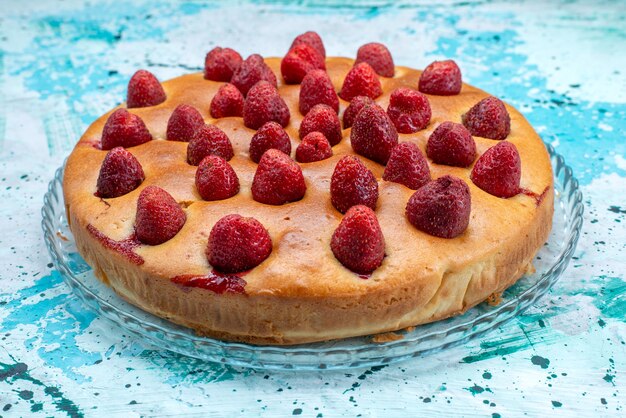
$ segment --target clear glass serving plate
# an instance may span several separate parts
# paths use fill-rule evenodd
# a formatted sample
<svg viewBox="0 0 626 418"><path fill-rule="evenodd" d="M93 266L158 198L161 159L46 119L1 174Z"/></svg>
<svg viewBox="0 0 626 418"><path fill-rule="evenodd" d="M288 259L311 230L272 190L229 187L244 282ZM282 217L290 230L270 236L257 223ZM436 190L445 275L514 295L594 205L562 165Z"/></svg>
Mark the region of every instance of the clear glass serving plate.
<svg viewBox="0 0 626 418"><path fill-rule="evenodd" d="M525 276L503 293L501 301L496 307L484 302L463 315L398 332L403 339L376 344L369 336L293 346L260 346L229 342L198 336L191 330L150 314L124 301L95 277L91 268L78 253L66 218L62 189L63 168L58 169L44 198L42 225L46 244L55 265L75 294L91 309L154 346L204 360L238 366L276 370L300 370L343 369L387 364L438 352L478 337L503 325L532 305L553 286L570 261L580 234L583 220L582 194L570 168L551 146L547 145L555 174L555 208L552 231L547 243L539 252L534 262L536 273Z"/></svg>

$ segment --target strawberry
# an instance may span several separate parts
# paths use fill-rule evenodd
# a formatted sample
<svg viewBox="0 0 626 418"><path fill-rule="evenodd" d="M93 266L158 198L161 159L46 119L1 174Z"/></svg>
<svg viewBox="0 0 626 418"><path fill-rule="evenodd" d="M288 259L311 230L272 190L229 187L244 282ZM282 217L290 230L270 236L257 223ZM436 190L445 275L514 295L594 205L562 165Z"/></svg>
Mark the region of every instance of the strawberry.
<svg viewBox="0 0 626 418"><path fill-rule="evenodd" d="M196 132L205 124L202 116L197 109L192 106L184 104L179 104L172 113L168 121L166 136L167 140L176 141L182 141L187 142L194 137Z"/></svg>
<svg viewBox="0 0 626 418"><path fill-rule="evenodd" d="M367 96L374 99L382 94L382 87L377 74L368 63L363 62L354 66L345 77L339 96L346 101L350 101L357 96Z"/></svg>
<svg viewBox="0 0 626 418"><path fill-rule="evenodd" d="M122 196L136 189L143 181L145 177L142 167L138 160L129 152L122 147L115 147L108 152L102 163L97 181L97 189L96 196L103 198L112 198Z"/></svg>
<svg viewBox="0 0 626 418"><path fill-rule="evenodd" d="M376 103L370 97L364 96L355 96L350 102L349 106L345 110L343 114L343 128L346 129L351 128L353 124L355 119L358 114L364 107L373 105Z"/></svg>
<svg viewBox="0 0 626 418"><path fill-rule="evenodd" d="M434 236L444 238L455 238L465 231L469 223L471 207L471 197L469 188L464 181L456 177L446 175L428 183L416 191L409 200L406 207L406 215L411 224L420 230Z"/></svg>
<svg viewBox="0 0 626 418"><path fill-rule="evenodd" d="M380 43L369 43L361 46L358 50L355 65L364 62L368 63L377 74L384 77L393 77L395 71L394 62L390 52L386 46Z"/></svg>
<svg viewBox="0 0 626 418"><path fill-rule="evenodd" d="M205 60L204 74L204 78L208 80L229 82L231 79L234 73L239 67L243 61L241 55L231 48L226 48L216 47L207 53Z"/></svg>
<svg viewBox="0 0 626 418"><path fill-rule="evenodd" d="M475 185L488 193L501 198L508 198L514 196L520 192L521 166L521 161L516 146L509 142L499 142L498 144L488 149L477 161L471 173L471 179Z"/></svg>
<svg viewBox="0 0 626 418"><path fill-rule="evenodd" d="M447 96L448 95L455 95L460 93L462 86L462 79L461 72L457 64L452 60L447 60L443 61L435 61L427 66L420 76L418 88L420 92L427 94Z"/></svg>
<svg viewBox="0 0 626 418"><path fill-rule="evenodd" d="M326 53L324 45L320 35L313 31L309 31L297 36L291 44L290 49L292 49L297 46L304 44L308 45L312 47L324 58L326 57Z"/></svg>
<svg viewBox="0 0 626 418"><path fill-rule="evenodd" d="M365 106L366 107L358 113L350 134L351 143L353 150L357 153L382 164L386 164L389 159L392 150L398 143L398 134L394 125L385 111L378 105Z"/></svg>
<svg viewBox="0 0 626 418"><path fill-rule="evenodd" d="M127 109L120 108L113 112L108 118L104 126L101 139L101 148L106 151L119 146L126 148L142 144L152 140L152 136L143 121L140 117L131 113Z"/></svg>
<svg viewBox="0 0 626 418"><path fill-rule="evenodd" d="M303 198L306 190L306 186L301 169L298 164L288 156L282 152L274 149L270 149L263 154L255 173L251 189L254 200L261 203L273 205L281 205L290 202L297 201Z"/></svg>
<svg viewBox="0 0 626 418"><path fill-rule="evenodd" d="M402 184L411 189L416 190L425 184L430 180L430 171L426 159L417 145L408 142L404 142L397 145L392 151L383 175L384 180Z"/></svg>
<svg viewBox="0 0 626 418"><path fill-rule="evenodd" d="M331 179L330 191L332 204L339 212L344 213L351 207L355 205L365 205L375 210L378 197L378 184L372 172L355 156L348 155L341 158L335 167Z"/></svg>
<svg viewBox="0 0 626 418"><path fill-rule="evenodd" d="M128 84L127 93L127 107L132 108L145 107L158 105L166 100L166 95L158 79L150 72L146 70L138 70L131 78Z"/></svg>
<svg viewBox="0 0 626 418"><path fill-rule="evenodd" d="M450 122L443 122L434 131L430 136L427 143L426 153L435 163L453 166L464 167L469 167L476 157L476 147L475 142L469 131L463 125Z"/></svg>
<svg viewBox="0 0 626 418"><path fill-rule="evenodd" d="M303 119L299 128L299 135L301 139L311 132L322 132L332 146L338 144L342 138L342 131L340 122L336 112L330 107L324 104L318 104L311 109Z"/></svg>
<svg viewBox="0 0 626 418"><path fill-rule="evenodd" d="M503 102L495 97L491 96L482 100L475 105L466 113L462 117L462 124L469 130L472 135L487 138L498 140L502 140L506 138L510 132L510 117Z"/></svg>
<svg viewBox="0 0 626 418"><path fill-rule="evenodd" d="M326 69L324 57L319 54L313 47L305 44L301 44L290 49L281 62L281 73L284 79L287 84L296 84L300 83L308 72L318 69L322 71Z"/></svg>
<svg viewBox="0 0 626 418"><path fill-rule="evenodd" d="M280 96L277 90L273 85L266 81L260 81L251 88L244 104L243 113L243 118L245 126L252 129L258 129L267 122L274 121L284 127L289 123L290 115L289 109L284 101Z"/></svg>
<svg viewBox="0 0 626 418"><path fill-rule="evenodd" d="M140 193L137 204L137 213L135 223L135 229L136 235L139 241L145 244L152 245L159 245L173 238L180 230L186 222L186 214L180 206L168 192L161 188L156 186L147 186Z"/></svg>
<svg viewBox="0 0 626 418"><path fill-rule="evenodd" d="M218 91L211 101L210 110L211 117L215 118L234 117L241 117L243 114L244 98L240 91L233 85L228 82L220 87Z"/></svg>
<svg viewBox="0 0 626 418"><path fill-rule="evenodd" d="M324 134L320 132L311 132L304 137L296 150L296 161L302 163L306 163L320 161L331 157L333 153L331 146Z"/></svg>
<svg viewBox="0 0 626 418"><path fill-rule="evenodd" d="M272 251L272 242L268 232L260 222L253 218L245 218L237 214L232 214L223 217L214 225L210 233L206 253L209 263L218 271L225 273L237 273L252 269L268 258Z"/></svg>
<svg viewBox="0 0 626 418"><path fill-rule="evenodd" d="M230 81L234 86L238 88L243 95L246 96L251 88L260 81L264 80L276 88L277 86L277 82L276 77L268 65L264 62L263 57L257 54L251 54L246 60L242 62L238 69L234 73Z"/></svg>
<svg viewBox="0 0 626 418"><path fill-rule="evenodd" d="M208 155L216 155L228 161L234 156L232 145L227 135L221 129L214 125L207 124L202 126L196 133L194 137L190 141L187 148L187 162L191 165L198 165Z"/></svg>
<svg viewBox="0 0 626 418"><path fill-rule="evenodd" d="M390 118L393 122L398 132L406 134L414 133L425 128L429 123L431 116L431 110L430 105L426 96L419 92L405 87L400 87L392 92L387 112Z"/></svg>
<svg viewBox="0 0 626 418"><path fill-rule="evenodd" d="M207 155L200 163L197 169L195 179L196 188L203 199L207 201L223 200L231 197L235 195L239 192L239 180L234 170L227 161L220 157L215 155Z"/></svg>
<svg viewBox="0 0 626 418"><path fill-rule="evenodd" d="M249 154L252 161L258 163L265 152L269 149L276 149L284 153L289 156L291 152L291 142L288 134L282 127L281 125L275 122L267 122L254 134L250 142Z"/></svg>
<svg viewBox="0 0 626 418"><path fill-rule="evenodd" d="M383 234L375 214L373 210L366 206L357 205L350 208L333 234L331 240L331 249L338 261L347 268L358 274L369 274L381 265L385 255L385 242Z"/></svg>
<svg viewBox="0 0 626 418"><path fill-rule="evenodd" d="M312 70L306 74L301 83L299 97L299 109L301 114L306 115L316 104L325 104L331 107L337 114L339 110L339 100L329 76L324 70Z"/></svg>

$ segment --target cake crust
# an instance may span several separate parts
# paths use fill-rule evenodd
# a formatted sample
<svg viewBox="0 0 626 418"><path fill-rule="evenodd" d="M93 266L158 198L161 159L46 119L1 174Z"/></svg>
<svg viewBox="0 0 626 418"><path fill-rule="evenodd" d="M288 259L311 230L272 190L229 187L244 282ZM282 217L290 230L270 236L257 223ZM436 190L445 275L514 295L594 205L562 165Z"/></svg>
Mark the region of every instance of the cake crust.
<svg viewBox="0 0 626 418"><path fill-rule="evenodd" d="M85 132L67 161L63 182L66 210L79 252L93 268L96 275L129 302L145 310L212 337L256 344L295 344L387 332L442 319L461 313L510 286L528 270L538 249L546 242L552 224L553 204L553 177L549 156L539 136L520 113L506 104L511 120L511 132L506 140L517 146L522 164L521 187L542 198L538 199L522 193L506 200L490 195L471 183L469 169L429 163L432 179L448 174L461 178L470 187L472 206L468 229L455 239L438 238L415 229L404 216L406 203L414 191L402 185L382 180L383 166L360 156L379 182L379 198L376 213L385 238L386 255L381 266L365 279L341 266L330 249L330 238L343 216L330 204L330 179L335 165L342 156L354 153L350 145L350 129L343 130L343 140L333 148L333 157L322 161L300 164L308 188L302 200L275 207L254 201L250 191L256 165L248 156L249 143L255 131L244 127L241 117L214 119L209 115L210 101L223 83L205 80L200 72L162 82L168 100L156 106L129 110L142 118L155 140L127 149L141 162L146 178L136 190L115 199L100 199L94 195L100 166L107 152L97 148L105 121L113 109L94 122ZM221 217L233 213L254 217L267 228L274 244L271 257L241 277L246 281L245 294L217 293L202 288L185 288L170 281L180 275L206 275L212 270L204 253L211 228ZM164 140L168 118L177 105L185 103L197 108L207 123L215 124L229 136L236 154L230 162L240 179L240 192L229 200L203 202L194 185L196 167L186 164L187 143ZM176 237L158 246L139 245L134 251L145 260L141 266L105 246L86 229L89 224L113 240L124 240L133 234L137 199L142 188L155 184L169 192L183 207L188 219ZM463 83L459 96L428 96L433 115L427 128L414 134L400 134L399 142L414 142L424 152L429 135L443 121L461 122L461 115L489 94ZM303 117L298 110L299 85L286 85L279 80L279 92L292 114L287 128L292 144L292 157L299 142L298 129ZM394 78L380 78L384 94L375 100L386 110L392 90L404 86L416 89L421 71L397 66ZM337 92L353 63L353 59L326 58L327 71ZM499 141L474 136L479 156ZM265 59L276 75L280 73L280 58ZM349 103L340 99L340 116Z"/></svg>

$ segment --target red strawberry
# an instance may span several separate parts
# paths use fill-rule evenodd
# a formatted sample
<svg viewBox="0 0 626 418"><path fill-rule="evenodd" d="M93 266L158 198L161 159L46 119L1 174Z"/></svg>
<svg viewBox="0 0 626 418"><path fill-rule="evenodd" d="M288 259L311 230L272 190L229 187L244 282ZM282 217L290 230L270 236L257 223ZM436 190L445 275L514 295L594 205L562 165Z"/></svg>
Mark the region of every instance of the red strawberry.
<svg viewBox="0 0 626 418"><path fill-rule="evenodd" d="M241 55L231 48L226 48L216 47L207 53L205 60L204 74L204 78L208 80L219 81L230 81L234 73L239 67L243 61Z"/></svg>
<svg viewBox="0 0 626 418"><path fill-rule="evenodd" d="M304 137L296 150L296 161L302 163L306 163L324 160L331 157L333 153L331 146L326 137L320 132L311 132Z"/></svg>
<svg viewBox="0 0 626 418"><path fill-rule="evenodd" d="M235 195L239 192L239 181L235 172L228 162L219 156L213 155L209 155L202 160L197 169L195 179L195 183L199 193L204 200L211 201L227 199Z"/></svg>
<svg viewBox="0 0 626 418"><path fill-rule="evenodd" d="M97 181L97 189L96 196L103 198L112 198L122 196L136 189L143 181L145 177L142 167L138 160L129 152L122 147L115 147L107 153L102 163Z"/></svg>
<svg viewBox="0 0 626 418"><path fill-rule="evenodd" d="M226 84L222 85L212 100L210 106L210 113L212 118L235 117L241 117L243 114L244 98L240 91L233 85L227 82Z"/></svg>
<svg viewBox="0 0 626 418"><path fill-rule="evenodd" d="M385 111L378 104L366 107L360 111L356 118L350 134L352 148L357 153L382 164L386 164L389 159L392 150L398 143L398 134L394 125Z"/></svg>
<svg viewBox="0 0 626 418"><path fill-rule="evenodd" d="M382 87L377 74L368 63L363 62L354 66L349 72L344 80L342 88L339 94L341 98L347 101L351 101L355 96L367 96L374 99L382 94Z"/></svg>
<svg viewBox="0 0 626 418"><path fill-rule="evenodd" d="M337 144L342 140L342 131L340 122L336 112L330 107L324 104L318 104L311 109L303 119L299 128L299 135L301 139L311 132L321 132L328 140L332 147Z"/></svg>
<svg viewBox="0 0 626 418"><path fill-rule="evenodd" d="M399 133L409 134L416 132L425 128L429 123L431 116L431 110L430 105L426 96L412 89L401 87L392 92L387 112Z"/></svg>
<svg viewBox="0 0 626 418"><path fill-rule="evenodd" d="M115 147L120 146L126 148L142 144L152 140L152 136L146 127L143 121L139 116L132 114L125 109L121 108L113 112L108 118L104 126L101 139L101 148L104 150L109 150Z"/></svg>
<svg viewBox="0 0 626 418"><path fill-rule="evenodd" d="M521 166L521 161L516 146L509 142L501 142L496 145L488 149L477 161L471 173L471 179L475 185L488 193L501 198L508 198L514 196L520 192Z"/></svg>
<svg viewBox="0 0 626 418"><path fill-rule="evenodd" d="M308 72L318 69L322 71L326 69L324 58L312 47L306 44L302 44L296 46L289 50L285 57L281 60L281 72L286 83L289 84L296 84L300 83Z"/></svg>
<svg viewBox="0 0 626 418"><path fill-rule="evenodd" d="M274 121L284 127L289 123L290 115L289 109L275 87L266 81L260 81L251 88L244 104L243 113L243 118L245 126L252 129L258 129L267 122Z"/></svg>
<svg viewBox="0 0 626 418"><path fill-rule="evenodd" d="M180 206L168 192L161 188L156 186L148 186L142 190L139 196L137 204L137 213L135 223L135 229L136 235L139 241L145 244L152 245L159 245L173 238L180 230L186 222L186 215Z"/></svg>
<svg viewBox="0 0 626 418"><path fill-rule="evenodd" d="M310 46L314 48L322 57L326 58L326 53L324 45L322 39L315 31L309 31L297 36L291 44L290 50L299 45L305 44Z"/></svg>
<svg viewBox="0 0 626 418"><path fill-rule="evenodd" d="M330 191L332 204L339 212L344 213L351 207L355 205L365 205L375 210L378 197L378 184L372 172L355 156L348 155L341 158L335 167L331 179Z"/></svg>
<svg viewBox="0 0 626 418"><path fill-rule="evenodd" d="M183 141L187 142L194 137L196 132L204 125L204 120L198 110L192 106L184 104L180 104L175 108L168 121L166 137L168 140L175 141Z"/></svg>
<svg viewBox="0 0 626 418"><path fill-rule="evenodd" d="M209 262L216 270L226 273L237 273L252 269L268 258L272 251L272 242L268 232L259 221L253 218L245 218L237 214L232 214L223 217L214 225L210 233L206 254Z"/></svg>
<svg viewBox="0 0 626 418"><path fill-rule="evenodd" d="M419 91L427 94L447 96L448 95L455 95L460 93L462 86L462 79L461 72L457 64L452 60L447 60L443 61L435 61L429 65L422 73L419 80Z"/></svg>
<svg viewBox="0 0 626 418"><path fill-rule="evenodd" d="M430 171L426 159L417 145L413 143L405 142L397 145L393 150L384 172L383 179L387 181L394 182L402 184L411 189L416 190L425 184L430 180Z"/></svg>
<svg viewBox="0 0 626 418"><path fill-rule="evenodd" d="M339 110L339 100L329 76L324 70L314 70L307 73L303 79L300 87L299 102L299 109L301 114L306 115L316 104L325 104L331 107L337 114Z"/></svg>
<svg viewBox="0 0 626 418"><path fill-rule="evenodd" d="M251 160L258 163L265 152L269 149L276 149L284 153L289 156L291 152L291 142L288 134L282 127L281 125L275 122L266 122L253 136L250 143L249 153Z"/></svg>
<svg viewBox="0 0 626 418"><path fill-rule="evenodd" d="M506 138L510 132L510 117L503 102L495 97L491 96L482 100L475 105L466 113L462 117L462 123L469 130L472 135L491 139L502 140Z"/></svg>
<svg viewBox="0 0 626 418"><path fill-rule="evenodd" d="M206 125L202 126L188 144L187 153L187 162L191 165L198 165L207 155L216 155L228 161L234 156L232 145L227 135L221 129L214 125Z"/></svg>
<svg viewBox="0 0 626 418"><path fill-rule="evenodd" d="M358 274L369 274L381 265L385 255L385 242L383 234L375 214L373 210L366 206L357 205L350 208L333 234L331 240L331 249L336 258L347 268Z"/></svg>
<svg viewBox="0 0 626 418"><path fill-rule="evenodd" d="M418 229L431 235L443 238L453 238L463 233L466 229L469 223L471 207L471 197L469 188L465 182L456 177L446 175L428 183L416 191L410 198L406 207L406 215L411 224Z"/></svg>
<svg viewBox="0 0 626 418"><path fill-rule="evenodd" d="M380 76L387 77L393 77L395 71L394 62L390 52L386 46L380 43L369 43L361 46L358 50L355 65L364 62L368 63Z"/></svg>
<svg viewBox="0 0 626 418"><path fill-rule="evenodd" d="M158 105L166 100L166 95L159 81L153 74L145 70L138 70L131 78L128 84L127 93L127 107L130 108L145 107Z"/></svg>
<svg viewBox="0 0 626 418"><path fill-rule="evenodd" d="M301 169L298 164L288 156L282 152L274 149L270 149L263 154L255 173L251 190L254 200L264 204L277 205L281 205L290 202L297 201L303 198L306 190L306 186Z"/></svg>
<svg viewBox="0 0 626 418"><path fill-rule="evenodd" d="M364 96L355 96L350 102L349 106L345 110L343 116L343 125L344 129L350 128L353 124L355 119L358 114L364 107L373 105L376 103L370 97Z"/></svg>
<svg viewBox="0 0 626 418"><path fill-rule="evenodd" d="M277 87L277 82L276 77L273 72L260 55L256 54L252 54L244 61L242 63L233 75L230 81L234 86L238 88L243 95L246 96L251 88L260 81L266 81L275 87Z"/></svg>
<svg viewBox="0 0 626 418"><path fill-rule="evenodd" d="M439 125L429 137L426 149L427 154L435 163L453 166L464 167L469 167L476 157L476 147L475 142L469 131L462 125L447 121Z"/></svg>

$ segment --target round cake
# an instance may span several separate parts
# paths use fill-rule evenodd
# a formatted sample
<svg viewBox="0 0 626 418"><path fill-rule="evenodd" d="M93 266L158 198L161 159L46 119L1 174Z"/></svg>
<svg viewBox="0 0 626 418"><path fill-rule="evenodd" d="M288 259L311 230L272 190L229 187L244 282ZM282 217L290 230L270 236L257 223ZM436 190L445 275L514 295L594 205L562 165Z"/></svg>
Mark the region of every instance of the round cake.
<svg viewBox="0 0 626 418"><path fill-rule="evenodd" d="M461 73L453 61L434 62L422 71L394 65L388 50L382 44L367 44L360 48L356 59L327 57L319 36L309 32L297 38L283 59L252 55L244 60L233 49L216 48L207 54L204 73L188 74L160 83L148 71L138 71L129 82L127 102L99 118L84 133L66 163L63 184L67 216L79 251L97 276L124 299L146 311L214 338L258 344L296 344L389 332L458 315L505 290L533 268L531 262L551 231L553 208L553 178L549 156L541 139L519 111L478 89L461 82Z"/></svg>

